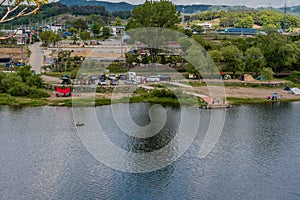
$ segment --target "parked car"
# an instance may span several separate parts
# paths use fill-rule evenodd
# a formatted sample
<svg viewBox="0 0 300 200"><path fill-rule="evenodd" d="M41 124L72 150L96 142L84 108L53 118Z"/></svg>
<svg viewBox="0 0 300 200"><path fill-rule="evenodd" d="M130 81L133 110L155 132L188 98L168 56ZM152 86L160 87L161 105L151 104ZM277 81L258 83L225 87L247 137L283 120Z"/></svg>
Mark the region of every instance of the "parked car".
<svg viewBox="0 0 300 200"><path fill-rule="evenodd" d="M111 79L110 82L111 85L118 85L119 84L119 80L117 79Z"/></svg>
<svg viewBox="0 0 300 200"><path fill-rule="evenodd" d="M116 79L116 75L114 74L109 74L108 77L109 81L110 80Z"/></svg>
<svg viewBox="0 0 300 200"><path fill-rule="evenodd" d="M138 83L134 80L125 80L124 83L128 85L137 85Z"/></svg>
<svg viewBox="0 0 300 200"><path fill-rule="evenodd" d="M65 84L71 84L71 81L68 75L66 75L66 74L62 76L62 82L63 86Z"/></svg>
<svg viewBox="0 0 300 200"><path fill-rule="evenodd" d="M169 75L163 74L159 74L158 76L161 82L162 81L170 81L171 80L171 76Z"/></svg>
<svg viewBox="0 0 300 200"><path fill-rule="evenodd" d="M103 86L106 85L106 81L103 79L99 79L98 84L99 85Z"/></svg>
<svg viewBox="0 0 300 200"><path fill-rule="evenodd" d="M105 74L100 74L99 79L107 80L106 79L106 78Z"/></svg>
<svg viewBox="0 0 300 200"><path fill-rule="evenodd" d="M122 80L126 80L127 78L128 77L124 74L119 74L119 79Z"/></svg>
<svg viewBox="0 0 300 200"><path fill-rule="evenodd" d="M147 78L147 82L159 82L160 80L161 79L157 76L148 76Z"/></svg>
<svg viewBox="0 0 300 200"><path fill-rule="evenodd" d="M19 62L18 61L15 65L19 67L21 66L25 66L25 63Z"/></svg>

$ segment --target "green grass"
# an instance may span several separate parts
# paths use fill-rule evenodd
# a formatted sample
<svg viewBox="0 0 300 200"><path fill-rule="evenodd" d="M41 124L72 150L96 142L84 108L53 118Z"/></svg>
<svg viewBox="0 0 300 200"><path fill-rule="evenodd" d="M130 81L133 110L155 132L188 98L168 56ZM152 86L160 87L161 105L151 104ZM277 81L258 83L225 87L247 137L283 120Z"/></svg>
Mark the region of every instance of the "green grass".
<svg viewBox="0 0 300 200"><path fill-rule="evenodd" d="M252 104L264 103L277 102L288 102L299 101L299 99L281 99L276 101L272 100L257 98L238 98L228 97L227 100L228 101L230 105L235 105Z"/></svg>
<svg viewBox="0 0 300 200"><path fill-rule="evenodd" d="M38 99L34 99L21 97L13 97L8 94L0 94L0 105L18 106L23 107L23 106L32 107L42 106L47 105L48 102L47 99L42 98Z"/></svg>
<svg viewBox="0 0 300 200"><path fill-rule="evenodd" d="M228 97L227 100L228 101L230 105L237 105L248 104L252 104L263 103L270 102L270 100L258 98L240 98Z"/></svg>

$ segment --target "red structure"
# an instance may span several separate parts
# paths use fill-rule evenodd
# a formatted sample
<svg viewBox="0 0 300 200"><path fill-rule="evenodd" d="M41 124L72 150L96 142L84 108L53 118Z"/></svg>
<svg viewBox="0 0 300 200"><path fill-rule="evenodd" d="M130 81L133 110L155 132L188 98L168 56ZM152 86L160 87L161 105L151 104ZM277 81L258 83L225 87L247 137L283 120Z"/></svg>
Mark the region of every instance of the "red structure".
<svg viewBox="0 0 300 200"><path fill-rule="evenodd" d="M70 85L69 87L61 87L57 86L55 87L56 95L57 97L62 96L71 96L71 89Z"/></svg>

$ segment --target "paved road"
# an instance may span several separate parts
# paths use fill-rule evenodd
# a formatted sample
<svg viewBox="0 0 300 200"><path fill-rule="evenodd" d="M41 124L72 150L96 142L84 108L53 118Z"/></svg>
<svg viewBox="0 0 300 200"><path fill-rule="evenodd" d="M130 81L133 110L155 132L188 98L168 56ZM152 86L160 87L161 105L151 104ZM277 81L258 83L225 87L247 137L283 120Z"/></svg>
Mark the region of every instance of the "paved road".
<svg viewBox="0 0 300 200"><path fill-rule="evenodd" d="M43 60L43 51L41 47L40 48L41 43L35 43L31 45L29 45L30 52L31 50L31 55L29 60L29 64L32 66L32 70L36 70L34 71L38 74L40 74L40 72Z"/></svg>

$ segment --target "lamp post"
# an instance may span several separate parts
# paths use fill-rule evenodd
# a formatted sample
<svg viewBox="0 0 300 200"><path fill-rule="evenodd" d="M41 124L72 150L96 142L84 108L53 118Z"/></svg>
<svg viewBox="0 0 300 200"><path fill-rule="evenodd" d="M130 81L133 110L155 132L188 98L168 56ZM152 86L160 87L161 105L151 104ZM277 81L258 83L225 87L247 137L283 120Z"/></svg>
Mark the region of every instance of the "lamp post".
<svg viewBox="0 0 300 200"><path fill-rule="evenodd" d="M13 67L12 63L13 65L12 59L13 61L13 55L10 55L10 70L12 74L12 65Z"/></svg>

